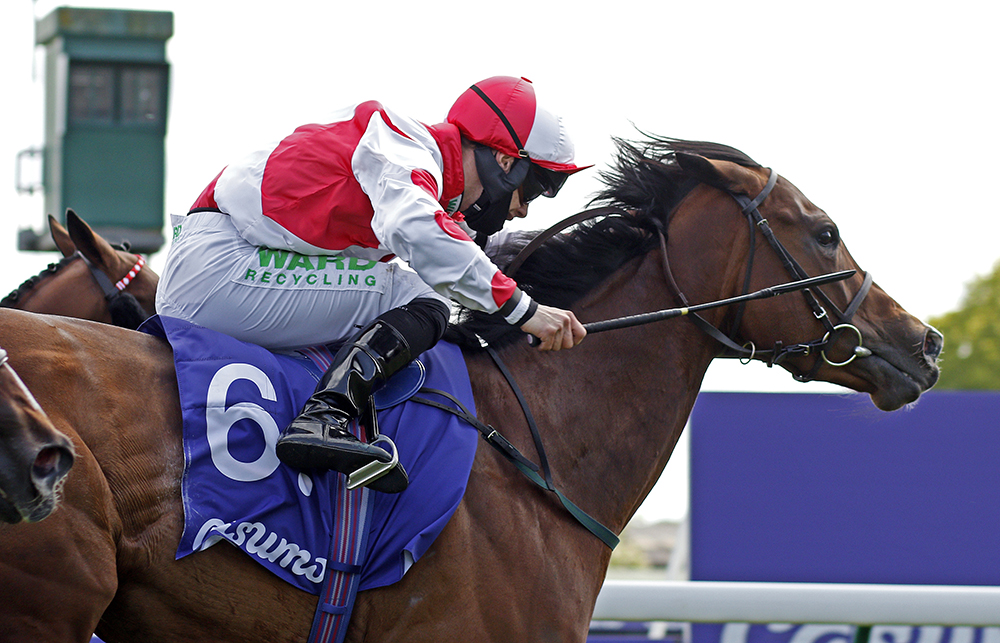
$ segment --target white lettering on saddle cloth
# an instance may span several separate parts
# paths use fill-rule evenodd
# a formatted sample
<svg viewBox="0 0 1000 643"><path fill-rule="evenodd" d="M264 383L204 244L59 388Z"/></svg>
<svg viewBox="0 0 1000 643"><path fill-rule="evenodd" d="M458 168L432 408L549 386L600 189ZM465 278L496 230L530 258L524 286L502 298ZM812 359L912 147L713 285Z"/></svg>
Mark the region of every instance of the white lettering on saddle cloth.
<svg viewBox="0 0 1000 643"><path fill-rule="evenodd" d="M256 254L249 258L234 281L244 284L278 289L349 290L384 292L386 287L386 265L378 261L335 255L303 255L290 251L265 248L259 248Z"/></svg>
<svg viewBox="0 0 1000 643"><path fill-rule="evenodd" d="M283 466L273 452L281 429L293 419L315 387L315 374L296 358L273 353L171 317L153 317L150 329L169 338L174 352L184 424L184 471L181 486L185 523L176 554L179 559L216 545L234 546L265 569L303 591L318 595L327 574L341 563L354 564L346 554L357 549L374 523L378 531L364 560L366 579L378 586L393 584L402 576L404 556L417 561L460 503L480 434L427 406L386 409L382 424L386 434L396 438L395 423L403 416L421 426L435 426L435 431L413 431L402 441L401 454L419 454L433 464L434 473L412 478L408 493L417 493L409 503L373 504L363 520L359 517L360 504L342 505L357 498L342 489L343 476L335 472L302 472ZM426 353L428 386L451 391L471 409L474 405L460 348L451 344L440 344ZM334 537L352 539L353 544L333 543Z"/></svg>
<svg viewBox="0 0 1000 643"><path fill-rule="evenodd" d="M234 387L241 382L250 383L249 396L259 395L261 401L279 402L279 396L272 381L262 369L250 363L232 362L217 368L205 388L204 429L187 435L190 462L205 465L199 468L199 485L213 489L212 494L222 494L227 500L229 521L214 516L201 523L191 544L191 552L207 549L224 538L249 554L313 583L322 583L326 572L327 559L314 556L309 550L268 528L259 517L262 507L246 499L262 495L282 495L288 491L274 474L280 465L274 451L279 432L275 418L257 402L250 399L242 400ZM300 534L285 521L280 511L267 510L268 524L277 524L279 531L313 547L317 546L305 532ZM298 488L303 500L311 496L314 484L307 474L298 473ZM238 443L251 446L260 454L251 461L232 452L231 448ZM208 504L193 512L196 517L219 515ZM319 511L312 504L288 504L297 512ZM185 501L186 521L192 518L188 505L195 501L189 497ZM291 408L278 408L282 415L291 415ZM205 489L197 496L203 499L211 496ZM280 400L281 405L291 404L291 400Z"/></svg>
<svg viewBox="0 0 1000 643"><path fill-rule="evenodd" d="M312 554L283 538L276 544L278 537L276 533L269 533L267 527L259 522L241 522L231 533L229 530L232 524L213 517L202 524L193 543L193 550L197 551L208 548L223 538L251 554L287 569L297 576L301 576L315 583L321 583L325 575L326 559L318 557L314 559L314 564L306 565L312 560ZM261 542L266 534L266 539Z"/></svg>

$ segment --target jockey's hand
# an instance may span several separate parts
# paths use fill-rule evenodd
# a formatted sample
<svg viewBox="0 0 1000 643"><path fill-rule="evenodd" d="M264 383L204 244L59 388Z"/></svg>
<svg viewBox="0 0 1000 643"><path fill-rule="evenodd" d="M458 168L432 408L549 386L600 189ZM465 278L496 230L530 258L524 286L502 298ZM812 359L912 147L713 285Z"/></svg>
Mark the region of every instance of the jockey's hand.
<svg viewBox="0 0 1000 643"><path fill-rule="evenodd" d="M573 312L543 305L539 305L533 316L521 326L521 330L540 340L539 350L552 350L569 349L580 343L586 335L586 331Z"/></svg>

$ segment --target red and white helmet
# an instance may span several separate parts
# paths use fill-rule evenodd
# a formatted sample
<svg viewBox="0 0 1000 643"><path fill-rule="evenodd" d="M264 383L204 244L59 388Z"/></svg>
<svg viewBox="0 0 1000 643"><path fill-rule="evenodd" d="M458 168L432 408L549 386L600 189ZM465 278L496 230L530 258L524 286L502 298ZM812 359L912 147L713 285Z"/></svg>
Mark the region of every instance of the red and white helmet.
<svg viewBox="0 0 1000 643"><path fill-rule="evenodd" d="M473 85L460 96L448 113L447 121L457 126L466 138L516 157L525 158L545 169L569 175L590 166L578 166L574 164L574 146L559 117L538 106L532 82L524 78L498 76L489 78Z"/></svg>

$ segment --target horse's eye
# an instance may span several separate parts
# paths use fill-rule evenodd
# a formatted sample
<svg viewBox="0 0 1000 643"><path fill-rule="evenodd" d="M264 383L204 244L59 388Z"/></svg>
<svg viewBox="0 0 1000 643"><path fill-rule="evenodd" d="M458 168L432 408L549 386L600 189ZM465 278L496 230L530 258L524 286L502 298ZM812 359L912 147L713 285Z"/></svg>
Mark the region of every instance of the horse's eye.
<svg viewBox="0 0 1000 643"><path fill-rule="evenodd" d="M821 246L830 247L836 245L838 241L838 232L834 229L826 229L817 234L817 241Z"/></svg>

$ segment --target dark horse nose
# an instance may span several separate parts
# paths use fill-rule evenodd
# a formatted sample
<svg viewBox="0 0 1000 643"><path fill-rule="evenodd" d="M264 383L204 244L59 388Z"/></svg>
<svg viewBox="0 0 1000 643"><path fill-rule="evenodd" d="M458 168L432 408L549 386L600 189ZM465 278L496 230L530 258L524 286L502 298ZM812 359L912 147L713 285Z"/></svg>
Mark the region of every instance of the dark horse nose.
<svg viewBox="0 0 1000 643"><path fill-rule="evenodd" d="M932 327L928 327L923 342L923 353L926 359L931 363L936 362L942 351L944 340L943 335L938 331Z"/></svg>
<svg viewBox="0 0 1000 643"><path fill-rule="evenodd" d="M38 453L32 465L31 474L32 480L38 489L50 492L68 473L74 462L74 456L71 449L59 444L45 446Z"/></svg>

